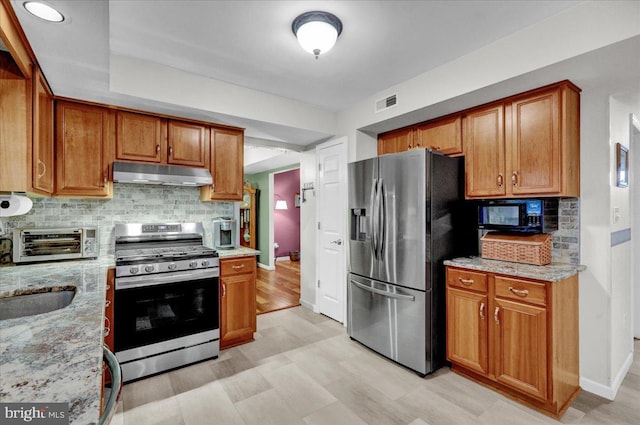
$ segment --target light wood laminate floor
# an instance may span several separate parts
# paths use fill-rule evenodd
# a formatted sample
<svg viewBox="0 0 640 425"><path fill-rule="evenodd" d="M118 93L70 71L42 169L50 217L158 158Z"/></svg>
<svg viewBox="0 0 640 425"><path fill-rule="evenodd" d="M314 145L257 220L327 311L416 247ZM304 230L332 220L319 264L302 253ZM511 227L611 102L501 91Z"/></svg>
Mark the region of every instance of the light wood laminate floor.
<svg viewBox="0 0 640 425"><path fill-rule="evenodd" d="M175 425L234 424L285 425L289 424L328 425L396 424L427 425L529 425L558 424L555 420L521 405L452 372L446 367L424 378L381 357L348 338L342 325L301 307L295 307L258 316L258 331L254 342L223 351L218 359L207 361L125 385L112 425L136 425L159 424ZM640 419L640 343L635 341L635 360L614 402L583 391L560 422L568 424L637 425Z"/></svg>
<svg viewBox="0 0 640 425"><path fill-rule="evenodd" d="M260 268L257 269L256 288L256 298L257 314L261 314L300 305L300 261L280 260L275 263L275 270L271 271Z"/></svg>

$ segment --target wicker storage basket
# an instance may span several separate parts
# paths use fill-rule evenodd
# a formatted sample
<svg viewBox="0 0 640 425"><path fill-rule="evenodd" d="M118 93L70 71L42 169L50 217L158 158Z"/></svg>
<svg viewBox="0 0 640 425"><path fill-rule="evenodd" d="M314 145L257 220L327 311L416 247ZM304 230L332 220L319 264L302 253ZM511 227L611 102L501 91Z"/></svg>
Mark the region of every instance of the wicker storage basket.
<svg viewBox="0 0 640 425"><path fill-rule="evenodd" d="M552 234L519 235L499 233L488 233L481 238L482 248L482 258L492 259L537 265L545 265L551 263L551 246Z"/></svg>

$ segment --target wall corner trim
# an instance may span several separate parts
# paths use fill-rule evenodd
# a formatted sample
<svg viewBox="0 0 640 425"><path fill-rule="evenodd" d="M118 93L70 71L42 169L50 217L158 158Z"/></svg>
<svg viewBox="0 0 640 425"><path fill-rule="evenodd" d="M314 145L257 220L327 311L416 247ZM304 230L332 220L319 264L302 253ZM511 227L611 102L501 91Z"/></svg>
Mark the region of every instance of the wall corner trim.
<svg viewBox="0 0 640 425"><path fill-rule="evenodd" d="M257 263L258 267L263 269L272 271L275 270L275 266L271 266L260 263Z"/></svg>
<svg viewBox="0 0 640 425"><path fill-rule="evenodd" d="M319 314L320 313L318 307L314 304L302 299L300 299L300 303L302 307L306 308L314 312Z"/></svg>
<svg viewBox="0 0 640 425"><path fill-rule="evenodd" d="M582 377L580 379L580 385L583 390L605 398L612 401L614 400L621 385L633 362L633 352L629 352L627 358L618 372L611 386L604 385L598 382Z"/></svg>

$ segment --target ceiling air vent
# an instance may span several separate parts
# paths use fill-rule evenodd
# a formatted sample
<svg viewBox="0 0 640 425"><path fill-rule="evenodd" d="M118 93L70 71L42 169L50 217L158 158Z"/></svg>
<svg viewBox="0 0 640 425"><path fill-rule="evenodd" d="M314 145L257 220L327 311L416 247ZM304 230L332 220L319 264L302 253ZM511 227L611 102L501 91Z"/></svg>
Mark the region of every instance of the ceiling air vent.
<svg viewBox="0 0 640 425"><path fill-rule="evenodd" d="M394 94L385 98L377 100L375 103L375 111L376 113L388 109L397 105L397 96L398 95Z"/></svg>

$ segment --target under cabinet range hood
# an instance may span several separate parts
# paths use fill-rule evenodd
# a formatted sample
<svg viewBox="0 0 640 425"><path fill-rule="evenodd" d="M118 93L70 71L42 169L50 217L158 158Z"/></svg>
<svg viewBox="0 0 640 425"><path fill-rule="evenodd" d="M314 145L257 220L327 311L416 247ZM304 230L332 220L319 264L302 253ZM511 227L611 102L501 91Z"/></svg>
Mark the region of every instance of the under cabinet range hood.
<svg viewBox="0 0 640 425"><path fill-rule="evenodd" d="M213 184L212 176L207 169L190 167L147 164L124 162L113 162L113 178L114 182L125 183L150 184L181 186L203 186Z"/></svg>

